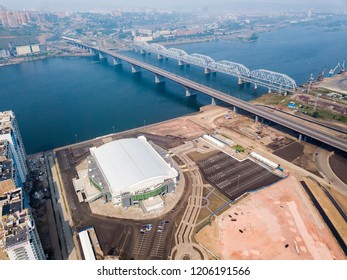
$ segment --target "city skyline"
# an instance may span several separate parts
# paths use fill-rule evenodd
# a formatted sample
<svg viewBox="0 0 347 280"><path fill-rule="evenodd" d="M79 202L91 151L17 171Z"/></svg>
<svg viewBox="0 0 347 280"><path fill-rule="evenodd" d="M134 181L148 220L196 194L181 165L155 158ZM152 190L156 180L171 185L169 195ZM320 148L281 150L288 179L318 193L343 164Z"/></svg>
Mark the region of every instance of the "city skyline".
<svg viewBox="0 0 347 280"><path fill-rule="evenodd" d="M333 0L328 2L321 0L314 1L310 0L306 1L285 1L275 0L263 1L249 0L240 2L239 0L232 1L220 0L214 1L212 6L210 1L204 0L198 2L191 0L186 1L182 0L164 2L157 0L148 0L144 1L136 0L130 0L125 2L104 0L99 1L91 0L81 1L83 0L75 0L71 1L65 0L58 1L52 0L34 0L29 2L22 0L9 1L7 0L1 0L0 4L6 8L19 10L24 9L51 10L94 10L126 8L148 8L193 10L191 9L205 7L210 10L231 9L267 9L272 8L276 9L297 8L307 9L328 10L343 10L347 9L347 3L342 0Z"/></svg>

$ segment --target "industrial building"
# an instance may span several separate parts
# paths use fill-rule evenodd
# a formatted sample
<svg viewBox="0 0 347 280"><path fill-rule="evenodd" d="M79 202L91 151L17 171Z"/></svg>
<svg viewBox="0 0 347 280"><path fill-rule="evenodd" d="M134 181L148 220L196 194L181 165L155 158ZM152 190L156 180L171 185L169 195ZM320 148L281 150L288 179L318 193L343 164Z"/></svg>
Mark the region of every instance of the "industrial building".
<svg viewBox="0 0 347 280"><path fill-rule="evenodd" d="M81 230L78 234L83 254L85 260L95 260L101 257L101 259L104 255L103 251L101 249L98 238L95 231L94 227L88 227L88 228Z"/></svg>
<svg viewBox="0 0 347 280"><path fill-rule="evenodd" d="M148 142L144 135L137 138L122 139L110 142L99 147L90 149L91 155L88 159L88 174L91 184L101 192L107 199L112 200L113 204L128 207L148 199L174 191L178 178L178 172L174 167L171 159L167 152L154 144ZM152 203L142 203L141 207L148 212L153 211L163 206L163 202L160 197L155 199L156 205ZM150 206L147 210L146 205Z"/></svg>
<svg viewBox="0 0 347 280"><path fill-rule="evenodd" d="M17 46L16 48L17 56L21 56L33 54L40 53L41 49L40 50L40 45L27 45L23 46Z"/></svg>
<svg viewBox="0 0 347 280"><path fill-rule="evenodd" d="M264 164L266 168L267 167L271 169L272 170L273 170L279 167L279 165L260 155L254 152L250 153L251 157L257 160L257 162Z"/></svg>
<svg viewBox="0 0 347 280"><path fill-rule="evenodd" d="M24 146L20 132L18 126L15 115L12 111L6 111L4 112L0 112L0 140L4 144L3 140L7 141L6 148L6 155L12 159L15 170L18 174L17 178L14 180L17 180L17 185L20 187L26 180L27 174L28 174L26 162L26 154Z"/></svg>
<svg viewBox="0 0 347 280"><path fill-rule="evenodd" d="M23 208L23 204L22 189L18 188L14 190L0 195L0 236L2 237L0 241L0 247L4 247L10 260L44 260L45 256L38 234L35 224L29 209Z"/></svg>
<svg viewBox="0 0 347 280"><path fill-rule="evenodd" d="M89 235L87 230L84 230L78 233L82 249L85 261L86 260L96 260L95 256L91 242Z"/></svg>

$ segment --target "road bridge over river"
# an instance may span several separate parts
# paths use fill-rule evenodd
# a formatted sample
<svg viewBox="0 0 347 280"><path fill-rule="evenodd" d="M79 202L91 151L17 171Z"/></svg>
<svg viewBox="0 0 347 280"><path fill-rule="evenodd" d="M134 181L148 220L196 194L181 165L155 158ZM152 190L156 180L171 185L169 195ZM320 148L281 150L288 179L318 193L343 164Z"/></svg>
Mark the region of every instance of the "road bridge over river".
<svg viewBox="0 0 347 280"><path fill-rule="evenodd" d="M346 140L336 136L336 132L326 129L321 129L314 127L309 123L301 119L288 119L284 116L279 114L275 111L271 112L265 109L246 102L222 92L211 88L175 74L138 60L116 52L90 45L74 39L64 37L62 38L77 46L88 50L102 58L110 57L114 59L114 64L119 64L124 61L132 65L132 72L136 72L142 69L152 72L155 76L156 82L161 82L163 77L164 77L180 84L188 90L194 90L212 97L212 103L215 103L215 99L219 100L250 113L254 114L257 118L259 117L265 119L299 133L300 137L306 136L321 142L342 151L347 152L347 142Z"/></svg>

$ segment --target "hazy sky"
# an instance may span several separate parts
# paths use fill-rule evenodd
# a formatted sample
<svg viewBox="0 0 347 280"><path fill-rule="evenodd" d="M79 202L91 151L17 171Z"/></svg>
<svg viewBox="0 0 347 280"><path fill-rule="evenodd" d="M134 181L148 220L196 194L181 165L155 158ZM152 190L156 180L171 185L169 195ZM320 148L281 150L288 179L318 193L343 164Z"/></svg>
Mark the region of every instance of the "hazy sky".
<svg viewBox="0 0 347 280"><path fill-rule="evenodd" d="M281 8L292 7L311 8L319 10L325 10L340 9L347 10L347 0L257 0L176 0L0 0L0 4L10 9L24 9L63 10L79 10L102 9L114 9L124 7L151 7L177 9L184 8L191 9L204 6L209 7L210 10L223 8L227 10L245 8L247 4L251 7L274 7Z"/></svg>

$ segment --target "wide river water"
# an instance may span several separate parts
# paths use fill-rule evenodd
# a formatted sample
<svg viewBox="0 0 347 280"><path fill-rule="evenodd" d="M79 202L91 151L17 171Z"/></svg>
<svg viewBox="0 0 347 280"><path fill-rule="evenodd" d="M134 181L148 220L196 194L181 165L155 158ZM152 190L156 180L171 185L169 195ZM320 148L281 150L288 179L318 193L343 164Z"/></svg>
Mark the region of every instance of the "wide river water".
<svg viewBox="0 0 347 280"><path fill-rule="evenodd" d="M80 141L161 121L198 111L200 107L211 102L210 98L201 94L187 98L183 87L170 81L163 84L155 84L153 74L146 72L133 75L129 65L125 64L119 68L103 63L92 63L91 58L81 57L79 58L58 58L29 62L0 68L0 111L13 110L16 115L28 154L46 150ZM327 67L326 73L346 56L347 36L341 31L329 32L316 28L300 26L277 30L261 34L256 42L224 41L175 45L189 53L198 53L208 55L217 61L225 59L244 64L252 70L265 69L284 73L295 79L298 84L306 82L312 72L316 75ZM176 61L170 60L158 61L155 55L144 56L130 51L128 55L142 59L163 68L223 91L247 101L256 98L268 90L259 88L255 93L252 87L239 87L235 78L218 73L214 75L204 75L202 68L192 66L179 68Z"/></svg>

